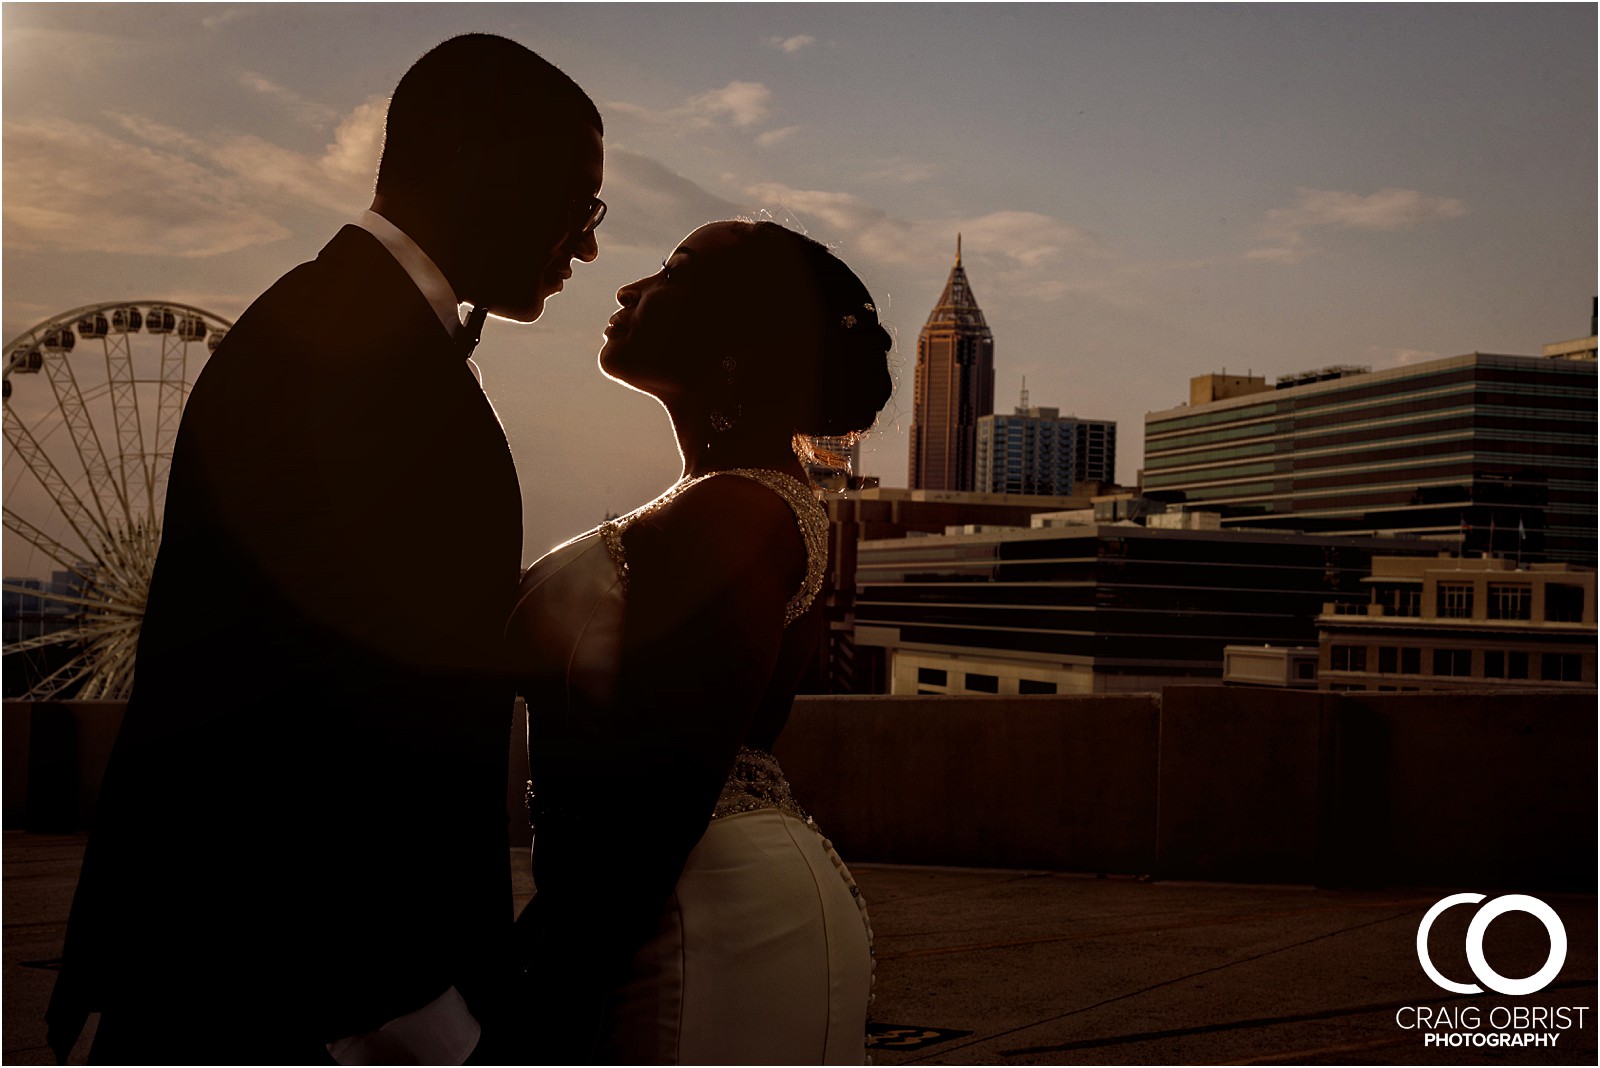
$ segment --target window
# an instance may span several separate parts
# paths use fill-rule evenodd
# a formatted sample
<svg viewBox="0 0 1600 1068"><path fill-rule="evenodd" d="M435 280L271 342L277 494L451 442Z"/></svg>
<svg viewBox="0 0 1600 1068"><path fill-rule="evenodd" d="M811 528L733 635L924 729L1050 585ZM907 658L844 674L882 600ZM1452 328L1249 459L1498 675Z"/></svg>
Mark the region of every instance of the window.
<svg viewBox="0 0 1600 1068"><path fill-rule="evenodd" d="M1509 652L1492 650L1484 652L1484 678L1528 679L1529 655L1526 651L1515 651Z"/></svg>
<svg viewBox="0 0 1600 1068"><path fill-rule="evenodd" d="M1421 674L1420 657L1421 650L1417 647L1408 647L1400 649L1400 674Z"/></svg>
<svg viewBox="0 0 1600 1068"><path fill-rule="evenodd" d="M1547 653L1541 655L1541 678L1546 681L1581 681L1581 656L1577 654L1555 654Z"/></svg>
<svg viewBox="0 0 1600 1068"><path fill-rule="evenodd" d="M1583 616L1585 591L1583 587L1565 584L1551 583L1545 587L1545 620L1553 622L1582 622Z"/></svg>
<svg viewBox="0 0 1600 1068"><path fill-rule="evenodd" d="M1388 602L1393 615L1401 617L1418 617L1421 613L1421 605L1422 591L1419 587L1409 586L1395 589L1392 595L1392 600Z"/></svg>
<svg viewBox="0 0 1600 1068"><path fill-rule="evenodd" d="M1330 669L1337 671L1366 671L1366 647L1362 646L1338 645L1332 645L1330 653Z"/></svg>
<svg viewBox="0 0 1600 1068"><path fill-rule="evenodd" d="M1301 680L1313 680L1316 676L1316 665L1314 661L1308 660L1301 660L1295 664L1295 678Z"/></svg>
<svg viewBox="0 0 1600 1068"><path fill-rule="evenodd" d="M947 684L947 672L941 669L918 667L917 680L919 684L938 685L942 686Z"/></svg>
<svg viewBox="0 0 1600 1068"><path fill-rule="evenodd" d="M1019 680L1019 694L1056 694L1058 690L1056 683L1023 678Z"/></svg>
<svg viewBox="0 0 1600 1068"><path fill-rule="evenodd" d="M1441 618L1471 618L1473 611L1473 588L1470 584L1448 583L1440 582L1437 587L1436 615Z"/></svg>
<svg viewBox="0 0 1600 1068"><path fill-rule="evenodd" d="M1378 651L1378 672L1385 674L1393 674L1397 672L1399 648L1395 647L1381 647Z"/></svg>
<svg viewBox="0 0 1600 1068"><path fill-rule="evenodd" d="M1530 620L1532 605L1532 586L1525 583L1489 583L1487 600L1488 618L1508 620Z"/></svg>
<svg viewBox="0 0 1600 1068"><path fill-rule="evenodd" d="M986 693L998 693L998 677L990 674L968 673L965 676L965 686L968 691Z"/></svg>
<svg viewBox="0 0 1600 1068"><path fill-rule="evenodd" d="M1436 649L1433 655L1433 674L1437 676L1453 676L1463 677L1471 675L1471 651L1466 649Z"/></svg>

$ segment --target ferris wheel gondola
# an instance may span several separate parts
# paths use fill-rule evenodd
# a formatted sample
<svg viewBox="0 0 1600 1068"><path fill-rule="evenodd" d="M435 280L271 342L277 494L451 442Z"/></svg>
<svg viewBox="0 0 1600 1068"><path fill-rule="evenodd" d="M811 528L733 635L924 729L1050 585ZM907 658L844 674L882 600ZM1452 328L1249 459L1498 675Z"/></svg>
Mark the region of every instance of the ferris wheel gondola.
<svg viewBox="0 0 1600 1068"><path fill-rule="evenodd" d="M16 337L4 348L5 527L8 543L7 575L18 574L12 552L22 547L32 569L51 567L55 581L5 582L6 594L45 606L31 627L8 619L4 655L48 652L25 694L32 698L122 698L131 687L135 649L160 536L160 521L177 428L193 379L232 323L203 309L170 302L124 301L85 306L54 316Z"/></svg>

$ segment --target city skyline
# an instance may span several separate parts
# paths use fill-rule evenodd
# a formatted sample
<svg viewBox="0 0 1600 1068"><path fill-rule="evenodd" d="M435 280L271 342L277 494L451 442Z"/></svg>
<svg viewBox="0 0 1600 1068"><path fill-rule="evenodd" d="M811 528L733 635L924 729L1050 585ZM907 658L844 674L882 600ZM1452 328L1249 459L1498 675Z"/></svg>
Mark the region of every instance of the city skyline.
<svg viewBox="0 0 1600 1068"><path fill-rule="evenodd" d="M385 97L410 61L441 37L478 28L519 39L571 73L599 103L608 127L601 251L531 329L491 323L478 356L523 475L526 558L665 487L678 471L669 425L654 403L602 380L593 359L616 287L653 269L680 236L706 219L767 211L833 245L862 274L898 335L896 398L863 449L863 473L906 485L916 333L939 295L957 235L996 340L996 395L1008 401L1026 375L1034 403L1123 426L1118 479L1130 482L1143 454L1143 414L1181 403L1191 376L1224 369L1276 376L1336 362L1391 367L1474 351L1537 354L1542 344L1584 334L1595 283L1595 10L1589 6L1245 7L407 5L376 21L367 5L8 5L4 7L4 331L7 341L50 315L105 299L171 299L233 318L284 270L310 257L368 198Z"/></svg>

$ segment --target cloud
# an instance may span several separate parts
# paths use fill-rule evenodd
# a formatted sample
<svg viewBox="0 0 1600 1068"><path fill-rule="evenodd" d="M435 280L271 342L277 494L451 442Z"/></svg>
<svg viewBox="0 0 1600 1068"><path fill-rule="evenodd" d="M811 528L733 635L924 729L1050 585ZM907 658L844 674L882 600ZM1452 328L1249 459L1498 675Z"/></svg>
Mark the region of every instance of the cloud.
<svg viewBox="0 0 1600 1068"><path fill-rule="evenodd" d="M787 53L792 54L816 43L816 37L809 35L799 35L788 37L784 37L780 35L767 38L768 44Z"/></svg>
<svg viewBox="0 0 1600 1068"><path fill-rule="evenodd" d="M761 122L770 113L772 93L764 84L735 80L720 88L694 95L679 107L668 109L653 109L631 103L616 101L607 104L607 114L620 113L650 124L686 127L698 129L730 125L737 128L746 128Z"/></svg>
<svg viewBox="0 0 1600 1068"><path fill-rule="evenodd" d="M272 215L310 207L348 216L367 204L381 144L387 99L375 95L340 118L321 154L310 155L252 136L200 137L140 115L107 113L115 131L71 121L12 121L5 124L4 237L9 248L206 257L280 240L292 232Z"/></svg>
<svg viewBox="0 0 1600 1068"><path fill-rule="evenodd" d="M1292 206L1269 210L1262 231L1267 243L1246 253L1247 259L1269 262L1297 263L1315 251L1310 244L1308 232L1321 228L1378 232L1394 232L1412 229L1427 222L1457 218L1467 213L1466 202L1458 198L1429 197L1416 190L1389 187L1367 195L1346 192L1310 189L1301 187Z"/></svg>
<svg viewBox="0 0 1600 1068"><path fill-rule="evenodd" d="M1386 348L1372 345L1366 351L1367 358L1376 366L1403 366L1438 359L1440 354L1434 351L1405 348Z"/></svg>
<svg viewBox="0 0 1600 1068"><path fill-rule="evenodd" d="M8 248L205 257L280 240L291 232L253 206L242 182L170 152L131 143L84 124L58 119L50 121L9 121L5 125L4 237Z"/></svg>
<svg viewBox="0 0 1600 1068"><path fill-rule="evenodd" d="M381 149L387 98L374 95L343 116L321 156L310 156L254 136L238 135L209 142L140 116L115 114L111 117L127 132L148 144L185 154L214 168L252 190L256 196L270 196L299 205L311 205L342 214L355 214L370 199L377 160Z"/></svg>
<svg viewBox="0 0 1600 1068"><path fill-rule="evenodd" d="M708 221L741 215L742 209L707 190L655 160L635 152L615 148L607 151L604 196L618 208L609 214L599 235L603 247L616 246L642 248L656 255L666 251L691 230Z"/></svg>
<svg viewBox="0 0 1600 1068"><path fill-rule="evenodd" d="M802 129L802 125L791 125L763 132L756 137L757 143L762 147L770 147L784 141L796 132Z"/></svg>
<svg viewBox="0 0 1600 1068"><path fill-rule="evenodd" d="M992 250L992 254L1009 259L1025 267L1038 267L1067 253L1098 256L1104 252L1098 240L1086 231L1070 224L1039 213L1013 210L991 213L962 224L962 231L968 246L976 250Z"/></svg>
<svg viewBox="0 0 1600 1068"><path fill-rule="evenodd" d="M301 121L313 126L325 126L339 119L339 113L334 109L306 99L293 91L272 81L264 76L250 71L241 71L238 77L239 83L249 89L277 100L286 105Z"/></svg>
<svg viewBox="0 0 1600 1068"><path fill-rule="evenodd" d="M861 176L865 181L884 181L905 184L919 183L930 179L940 171L935 164L903 157L893 157L879 162L874 168Z"/></svg>
<svg viewBox="0 0 1600 1068"><path fill-rule="evenodd" d="M1065 221L1035 212L1008 210L962 219L909 219L897 217L850 193L797 189L776 183L751 185L746 192L778 216L789 212L795 225L833 247L851 263L922 268L935 264L942 273L954 257L957 232L963 235L965 260L982 265L987 278L1007 293L1048 301L1105 284L1105 263L1111 255L1096 236Z"/></svg>
<svg viewBox="0 0 1600 1068"><path fill-rule="evenodd" d="M207 156L210 150L205 142L182 131L142 116L115 112L105 112L106 116L136 139L151 145L200 158Z"/></svg>
<svg viewBox="0 0 1600 1068"><path fill-rule="evenodd" d="M202 26L209 30L213 30L256 13L253 6L230 6L206 15L200 21Z"/></svg>
<svg viewBox="0 0 1600 1068"><path fill-rule="evenodd" d="M776 213L787 211L807 229L820 225L822 232L814 235L826 243L838 243L852 253L859 253L883 263L904 263L911 259L913 229L908 222L891 217L888 213L852 194L817 190L804 190L770 182L752 185L745 190L755 203Z"/></svg>
<svg viewBox="0 0 1600 1068"><path fill-rule="evenodd" d="M147 59L151 44L145 40L124 34L70 30L38 26L8 27L4 30L4 61L9 81L15 77L21 85L25 79L46 75L58 78L78 76L91 70L103 75L107 68L115 69L130 56L136 62Z"/></svg>

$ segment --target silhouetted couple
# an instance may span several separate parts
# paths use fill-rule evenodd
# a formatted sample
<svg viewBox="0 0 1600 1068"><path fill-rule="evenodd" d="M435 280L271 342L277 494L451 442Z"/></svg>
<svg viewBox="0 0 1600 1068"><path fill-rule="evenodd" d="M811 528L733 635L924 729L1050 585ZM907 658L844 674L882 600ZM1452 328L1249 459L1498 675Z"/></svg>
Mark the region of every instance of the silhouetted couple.
<svg viewBox="0 0 1600 1068"><path fill-rule="evenodd" d="M871 971L868 926L846 869L798 807L770 752L825 631L816 600L827 558L827 521L796 450L866 429L889 396L888 339L863 283L822 245L770 223L714 222L691 233L654 274L622 288L599 363L607 375L657 397L672 417L684 477L659 498L556 549L520 575L522 500L506 438L468 356L485 314L531 323L579 262L596 258L603 156L601 116L581 88L531 51L500 37L468 34L431 50L403 77L391 100L373 206L248 308L198 378L181 422L131 699L100 797L49 1019L51 1044L64 1058L91 1012L101 1013L91 1059L107 1063L816 1062L861 1060ZM513 927L505 806L513 693L528 699L536 901Z"/></svg>

